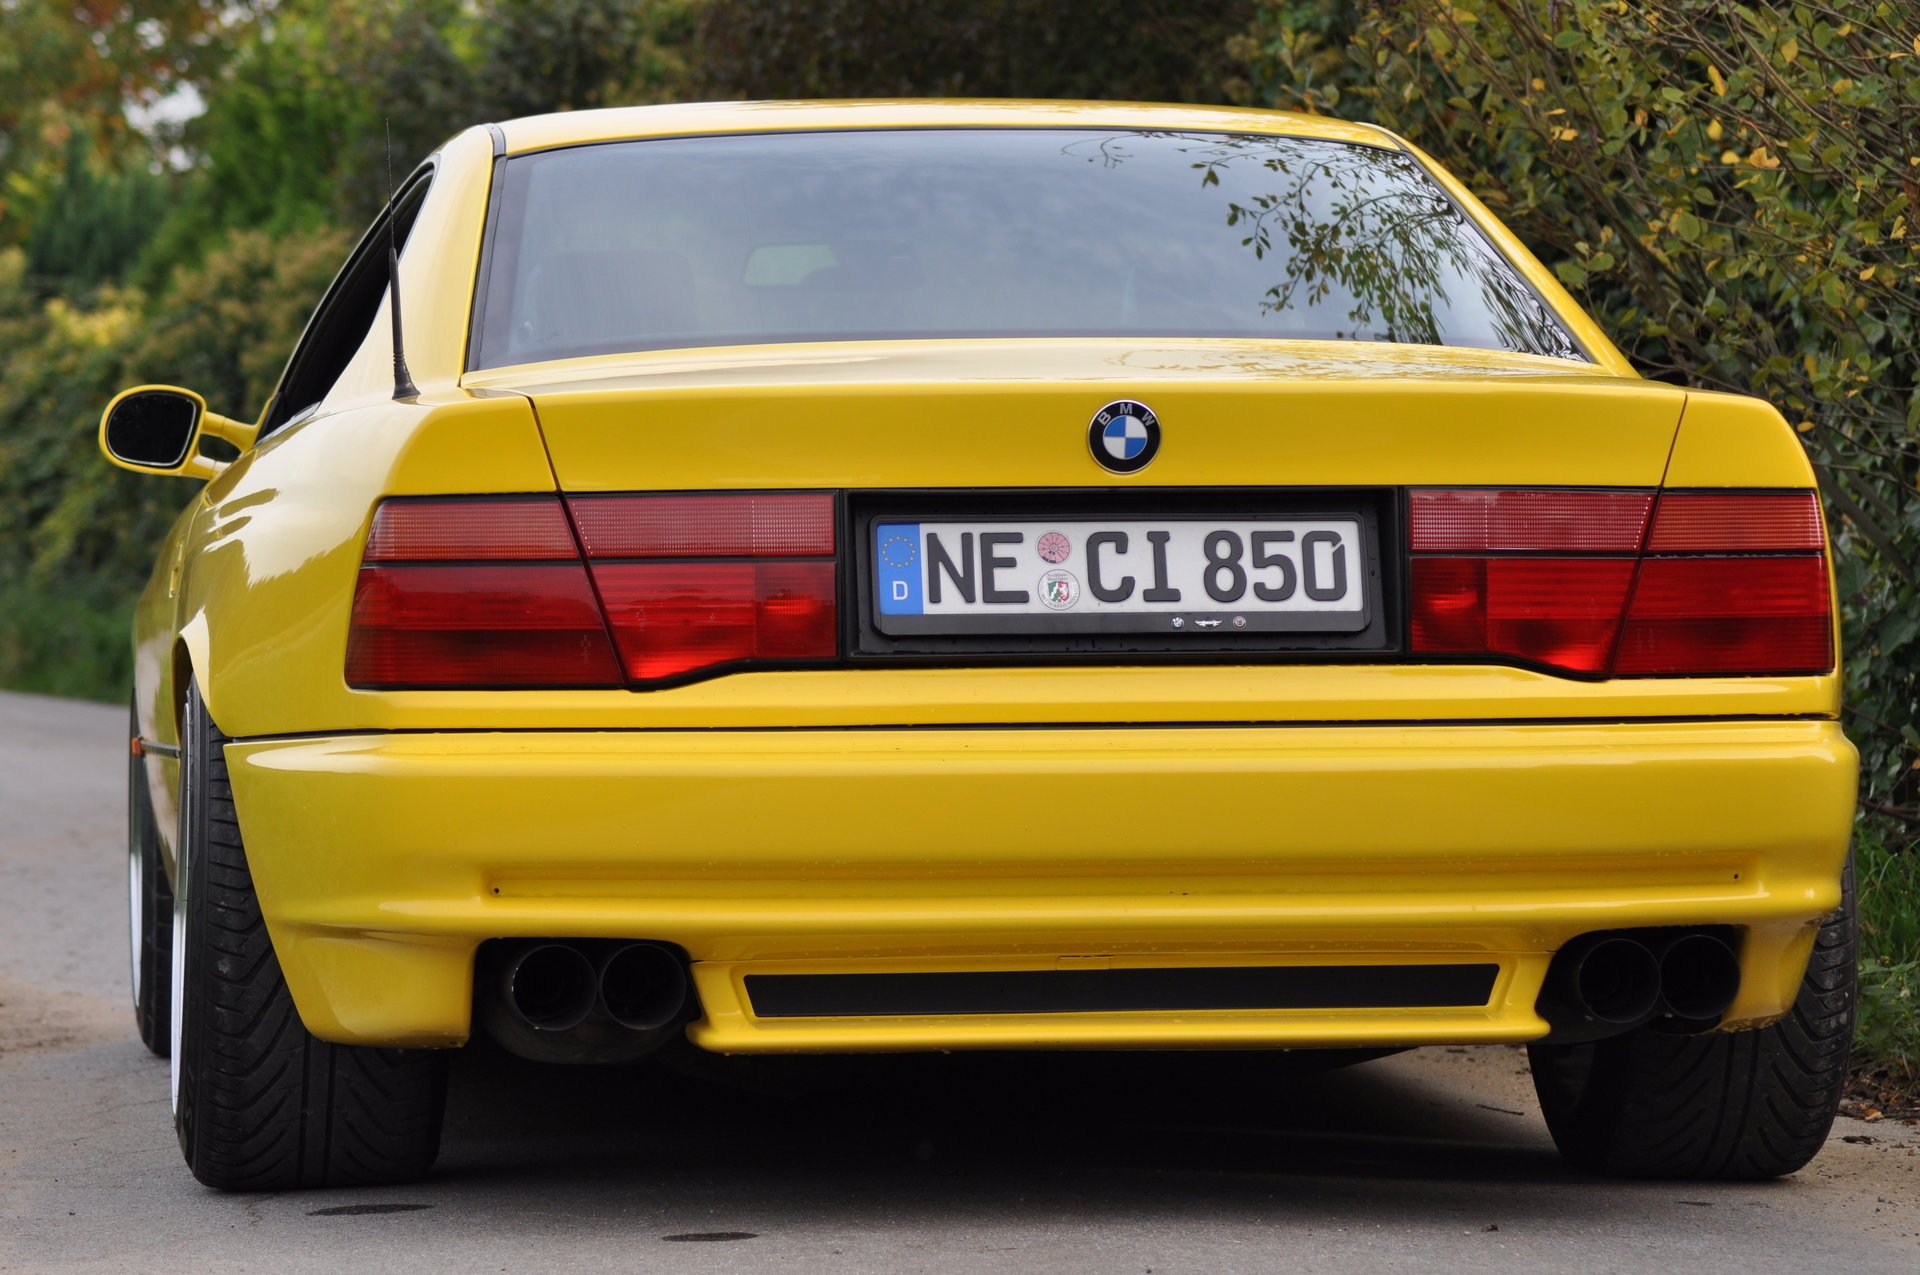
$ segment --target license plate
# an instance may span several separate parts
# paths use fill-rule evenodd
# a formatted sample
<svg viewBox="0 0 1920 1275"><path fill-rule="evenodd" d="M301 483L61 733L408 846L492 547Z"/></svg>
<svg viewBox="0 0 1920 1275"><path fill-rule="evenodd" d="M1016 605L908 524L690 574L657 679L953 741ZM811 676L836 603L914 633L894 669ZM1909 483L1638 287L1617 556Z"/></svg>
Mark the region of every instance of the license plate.
<svg viewBox="0 0 1920 1275"><path fill-rule="evenodd" d="M883 519L872 526L873 595L876 624L884 633L1187 633L1222 636L1238 632L1358 632L1368 624L1367 565L1359 518L1332 516L1255 520L1172 518L1160 520L911 522Z"/></svg>

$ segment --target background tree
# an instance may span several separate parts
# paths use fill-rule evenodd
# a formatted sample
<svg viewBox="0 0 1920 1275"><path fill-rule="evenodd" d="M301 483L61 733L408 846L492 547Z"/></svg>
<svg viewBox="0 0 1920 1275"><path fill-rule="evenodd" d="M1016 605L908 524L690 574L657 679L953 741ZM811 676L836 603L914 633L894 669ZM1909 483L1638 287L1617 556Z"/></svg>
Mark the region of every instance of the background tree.
<svg viewBox="0 0 1920 1275"><path fill-rule="evenodd" d="M0 682L117 699L127 678L126 612L180 489L116 474L98 463L91 441L99 407L116 388L141 380L184 380L235 413L257 410L311 304L385 194L388 122L399 176L456 129L485 118L671 98L978 95L1229 102L1370 118L1404 133L1458 172L1570 285L1647 375L1765 395L1787 412L1819 470L1833 528L1847 652L1847 730L1862 747L1865 814L1858 842L1870 966L1863 990L1867 1048L1880 1063L1920 1070L1920 387L1920 11L1908 0L1671 0L971 0L22 0L0 0Z"/></svg>
<svg viewBox="0 0 1920 1275"><path fill-rule="evenodd" d="M928 4L918 0L710 0L700 21L691 73L702 96L760 98L927 96L1038 97L1148 101L1220 102L1235 69L1228 43L1247 29L1256 14L1254 0L986 0L962 4Z"/></svg>

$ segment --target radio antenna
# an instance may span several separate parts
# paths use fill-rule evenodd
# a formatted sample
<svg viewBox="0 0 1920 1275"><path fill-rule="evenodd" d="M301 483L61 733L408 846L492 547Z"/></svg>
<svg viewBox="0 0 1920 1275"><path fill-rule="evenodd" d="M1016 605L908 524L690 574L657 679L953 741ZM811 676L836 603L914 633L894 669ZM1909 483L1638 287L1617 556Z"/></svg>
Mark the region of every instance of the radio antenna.
<svg viewBox="0 0 1920 1275"><path fill-rule="evenodd" d="M417 397L419 392L411 377L405 360L398 267L397 238L395 223L397 216L396 203L398 192L393 184L390 116L385 121L386 178L390 191L387 214L390 307L392 328L394 400Z"/></svg>

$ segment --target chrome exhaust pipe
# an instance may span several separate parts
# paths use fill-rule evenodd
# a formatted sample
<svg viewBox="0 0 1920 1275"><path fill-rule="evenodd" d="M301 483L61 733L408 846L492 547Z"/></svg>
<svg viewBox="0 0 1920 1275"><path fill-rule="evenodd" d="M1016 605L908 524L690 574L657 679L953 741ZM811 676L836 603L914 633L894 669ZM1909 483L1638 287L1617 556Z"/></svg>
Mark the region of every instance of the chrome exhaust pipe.
<svg viewBox="0 0 1920 1275"><path fill-rule="evenodd" d="M598 979L599 1001L612 1021L633 1031L648 1031L666 1026L679 1016L687 1001L688 986L686 972L677 955L657 944L640 942L623 945L610 952L600 967Z"/></svg>
<svg viewBox="0 0 1920 1275"><path fill-rule="evenodd" d="M1648 947L1637 940L1616 935L1599 934L1582 936L1563 947L1552 962L1539 1002L1540 1011L1559 1032L1565 1029L1628 1028L1647 1020L1656 1010L1661 996L1660 963Z"/></svg>
<svg viewBox="0 0 1920 1275"><path fill-rule="evenodd" d="M1733 1003L1741 983L1741 966L1737 955L1727 943L1712 934L1696 933L1680 937L1667 947L1660 959L1661 1013L1668 1017L1694 1023L1717 1021Z"/></svg>
<svg viewBox="0 0 1920 1275"><path fill-rule="evenodd" d="M542 1032L566 1032L581 1025L592 1012L596 997L595 966L581 950L568 944L547 943L530 946L504 964L502 976L502 998L522 1024Z"/></svg>

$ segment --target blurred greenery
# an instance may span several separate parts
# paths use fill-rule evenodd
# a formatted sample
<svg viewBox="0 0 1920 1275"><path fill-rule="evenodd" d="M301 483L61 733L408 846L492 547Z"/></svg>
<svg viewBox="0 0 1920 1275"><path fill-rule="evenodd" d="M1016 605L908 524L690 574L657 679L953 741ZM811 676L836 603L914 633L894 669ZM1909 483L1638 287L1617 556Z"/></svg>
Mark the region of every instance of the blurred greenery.
<svg viewBox="0 0 1920 1275"><path fill-rule="evenodd" d="M1887 820L1868 818L1855 841L1859 884L1862 958L1856 1061L1863 1069L1879 1070L1891 1085L1910 1091L1920 1090L1920 855L1892 841Z"/></svg>
<svg viewBox="0 0 1920 1275"><path fill-rule="evenodd" d="M1286 107L1375 121L1401 131L1457 172L1555 269L1648 376L1768 396L1795 424L1821 476L1834 530L1847 646L1848 729L1864 754L1860 859L1869 979L1862 1040L1872 1060L1912 1068L1920 926L1920 198L1920 12L1911 3L1682 0L1656 6L1613 0L998 0L933 5L901 0L0 0L0 683L119 700L126 680L125 613L186 490L108 470L91 442L98 409L117 388L139 381L179 381L235 416L257 412L308 309L385 193L385 130L391 125L398 175L454 130L480 120L610 103L708 97L955 95L1164 99Z"/></svg>
<svg viewBox="0 0 1920 1275"><path fill-rule="evenodd" d="M1371 0L1264 3L1256 25L1235 44L1246 65L1245 100L1374 120L1406 135L1457 173L1553 268L1647 376L1769 397L1796 426L1819 472L1836 543L1836 572L1845 628L1847 728L1862 751L1863 944L1870 965L1860 1046L1867 1059L1916 1078L1920 944L1920 11L1912 5L1849 0L1819 5L1688 0L1651 7L1622 0Z"/></svg>

